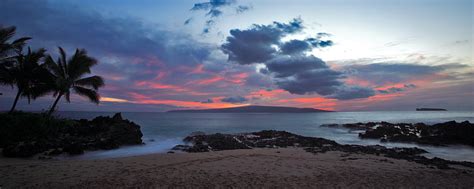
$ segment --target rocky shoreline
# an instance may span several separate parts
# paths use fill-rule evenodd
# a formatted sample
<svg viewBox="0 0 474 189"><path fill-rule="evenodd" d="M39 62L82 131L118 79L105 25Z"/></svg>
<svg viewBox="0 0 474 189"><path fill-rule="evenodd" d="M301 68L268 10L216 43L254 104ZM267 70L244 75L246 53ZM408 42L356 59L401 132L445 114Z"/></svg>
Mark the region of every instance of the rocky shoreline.
<svg viewBox="0 0 474 189"><path fill-rule="evenodd" d="M333 124L321 125L324 127L337 127L346 128L352 130L360 130L365 132L359 133L359 137L363 139L380 139L381 142L409 142L427 145L441 146L454 145L465 145L474 147L474 125L468 121L460 122L450 121L448 122L435 124L433 125L429 125L422 123L410 124L412 123L399 123L377 122L343 124Z"/></svg>
<svg viewBox="0 0 474 189"><path fill-rule="evenodd" d="M119 112L112 117L99 116L91 120L82 119L76 120L63 119L47 117L41 114L23 113L19 113L16 115L2 115L1 120L7 122L6 126L2 128L1 133L2 139L0 143L0 148L3 148L2 153L4 157L31 157L37 155L41 158L50 158L57 155L64 154L75 155L82 154L86 151L117 148L123 145L136 145L143 144L142 139L143 134L140 129L140 126L126 119L123 119Z"/></svg>
<svg viewBox="0 0 474 189"><path fill-rule="evenodd" d="M346 145L340 144L334 141L315 137L307 137L298 135L284 131L265 130L257 132L236 134L205 134L201 132L194 133L182 140L188 145L177 145L172 150L179 150L192 153L203 152L241 149L266 148L275 148L298 147L303 148L308 152L316 154L331 151L336 151L348 153L369 154L397 159L401 159L435 167L441 169L450 169L452 165L459 165L474 168L474 163L470 162L462 162L445 160L440 158L427 158L421 155L428 152L419 148L389 148L378 145L367 146L355 145Z"/></svg>

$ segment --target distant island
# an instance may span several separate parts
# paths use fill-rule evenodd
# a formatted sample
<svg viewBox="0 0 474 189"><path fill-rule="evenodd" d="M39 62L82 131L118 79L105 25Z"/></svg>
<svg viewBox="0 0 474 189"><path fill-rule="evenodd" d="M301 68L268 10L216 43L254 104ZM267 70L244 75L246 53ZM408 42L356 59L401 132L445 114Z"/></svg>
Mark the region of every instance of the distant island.
<svg viewBox="0 0 474 189"><path fill-rule="evenodd" d="M167 111L170 113L304 113L325 112L332 112L330 111L311 108L301 108L289 107L267 106L244 106L242 107L225 108L213 109L203 109L199 110L195 109L191 110L175 110Z"/></svg>
<svg viewBox="0 0 474 189"><path fill-rule="evenodd" d="M448 111L446 109L438 108L417 108L416 111Z"/></svg>

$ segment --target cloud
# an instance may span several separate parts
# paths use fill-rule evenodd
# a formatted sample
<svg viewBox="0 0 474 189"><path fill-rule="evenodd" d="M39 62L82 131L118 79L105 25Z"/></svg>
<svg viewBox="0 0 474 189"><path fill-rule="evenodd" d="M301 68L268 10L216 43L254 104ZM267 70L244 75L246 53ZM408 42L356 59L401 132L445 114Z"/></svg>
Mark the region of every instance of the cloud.
<svg viewBox="0 0 474 189"><path fill-rule="evenodd" d="M311 47L311 46L308 42L301 40L292 40L290 41L285 43L281 46L281 50L283 54L291 54L304 52L310 49Z"/></svg>
<svg viewBox="0 0 474 189"><path fill-rule="evenodd" d="M201 101L201 103L206 104L213 103L213 100L212 99L208 99L204 101Z"/></svg>
<svg viewBox="0 0 474 189"><path fill-rule="evenodd" d="M343 87L339 87L336 92L328 96L328 97L337 99L342 100L347 100L354 99L365 98L370 97L375 95L375 91L371 88L358 86L341 86Z"/></svg>
<svg viewBox="0 0 474 189"><path fill-rule="evenodd" d="M236 8L236 12L239 13L243 13L251 9L251 7L249 6L240 5Z"/></svg>
<svg viewBox="0 0 474 189"><path fill-rule="evenodd" d="M279 80L276 80L276 84L281 88L293 94L297 94L301 95L308 94L312 94L316 93L325 96L333 95L334 93L338 91L338 87L343 86L343 83L339 80L343 77L342 73L329 69L313 69L315 70L310 70L300 73L295 74L290 77Z"/></svg>
<svg viewBox="0 0 474 189"><path fill-rule="evenodd" d="M227 6L235 3L237 1L233 0L211 0L208 2L198 3L194 4L193 8L190 10L209 10L216 9L220 7Z"/></svg>
<svg viewBox="0 0 474 189"><path fill-rule="evenodd" d="M362 65L358 64L348 65L344 67L344 72L349 76L358 78L364 80L370 81L378 85L382 85L386 83L398 83L414 79L415 78L437 74L447 71L466 68L469 66L467 65L455 63L436 65L425 65L414 63L389 63L378 63L366 64Z"/></svg>
<svg viewBox="0 0 474 189"><path fill-rule="evenodd" d="M232 96L234 97L230 97L222 98L221 101L224 102L236 104L244 103L244 102L248 101L248 99L244 97L240 96Z"/></svg>
<svg viewBox="0 0 474 189"><path fill-rule="evenodd" d="M191 23L193 19L194 18L189 18L185 20L184 25L187 25Z"/></svg>
<svg viewBox="0 0 474 189"><path fill-rule="evenodd" d="M301 19L295 19L288 23L289 24L276 22L269 25L253 25L250 29L244 30L236 29L230 30L230 36L226 38L226 42L221 47L224 53L228 55L228 59L243 65L248 64L261 63L272 59L277 51L273 46L281 44L281 39L289 34L292 34L301 31L303 28Z"/></svg>
<svg viewBox="0 0 474 189"><path fill-rule="evenodd" d="M276 78L281 78L288 77L302 73L309 70L320 69L329 69L325 62L318 58L312 55L308 56L301 55L295 56L291 56L281 55L270 60L265 63L268 71L274 74Z"/></svg>
<svg viewBox="0 0 474 189"><path fill-rule="evenodd" d="M399 87L391 87L384 89L378 89L377 91L382 94L390 94L406 91L408 89L416 88L416 85L412 84L404 84L403 86Z"/></svg>
<svg viewBox="0 0 474 189"><path fill-rule="evenodd" d="M304 29L303 22L299 17L287 23L274 22L268 25L259 25L255 24L247 30L234 29L230 31L230 35L221 47L223 52L228 55L228 60L242 65L259 64L265 65L265 67L258 69L260 73L271 76L274 82L278 87L291 93L300 95L317 94L336 99L345 100L369 97L375 95L375 91L370 88L358 86L351 86L344 84L343 79L347 76L342 72L333 70L321 59L306 53L316 48L325 48L333 45L332 40L322 40L330 35L326 33L317 33L316 37L312 37L301 40L296 39L285 42L281 41L284 37L299 33Z"/></svg>
<svg viewBox="0 0 474 189"><path fill-rule="evenodd" d="M238 14L243 13L251 9L251 7L247 5L236 5L238 1L234 0L211 0L207 2L195 3L194 5L191 9L191 11L204 11L206 12L205 17L209 18L205 21L205 26L203 30L203 33L209 33L213 25L216 21L216 19L224 14L224 7L232 7ZM189 24L192 18L188 18L184 23L185 25Z"/></svg>
<svg viewBox="0 0 474 189"><path fill-rule="evenodd" d="M218 50L214 45L198 42L189 36L178 31L161 30L153 25L149 25L137 19L130 17L115 17L105 16L93 10L66 3L58 5L46 0L29 1L23 0L6 0L0 2L0 23L7 25L15 25L18 29L18 36L32 36L33 40L29 43L34 47L47 47L50 53L55 54L57 46L64 46L70 53L75 48L86 48L90 55L97 58L100 62L93 70L94 74L103 75L106 81L106 87L100 90L101 95L111 98L123 99L132 102L133 98L129 94L142 94L153 100L164 99L185 101L198 101L204 98L211 98L215 95L223 96L227 95L223 85L209 87L187 86L188 81L200 78L206 78L227 69L225 64L221 64L224 60L211 57L212 52ZM209 66L203 70L208 71L208 67L214 70L184 77L182 76L192 71L182 70L183 67L196 67L205 63ZM45 101L49 105L49 99L42 98L38 101ZM112 102L103 102L107 105ZM17 15L22 12L22 16ZM2 98L7 98L6 94Z"/></svg>
<svg viewBox="0 0 474 189"><path fill-rule="evenodd" d="M124 56L144 57L151 56L157 56L163 62L199 63L206 59L210 53L210 49L204 44L200 44L184 34L158 30L147 26L140 21L130 17L114 18L105 17L96 12L79 8L57 7L44 0L31 1L21 0L6 0L0 2L2 9L0 12L0 23L7 25L14 25L18 27L18 32L24 35L33 36L32 43L42 47L46 44L54 48L59 45L74 48L86 48L90 51L97 53L108 54L112 53ZM18 13L24 13L19 17ZM180 53L180 57L175 55Z"/></svg>

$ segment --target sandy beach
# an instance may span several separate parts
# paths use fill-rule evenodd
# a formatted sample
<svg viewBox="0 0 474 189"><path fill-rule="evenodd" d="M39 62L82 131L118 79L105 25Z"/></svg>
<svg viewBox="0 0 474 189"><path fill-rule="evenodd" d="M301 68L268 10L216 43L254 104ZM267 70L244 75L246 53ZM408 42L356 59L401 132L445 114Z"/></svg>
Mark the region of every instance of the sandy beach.
<svg viewBox="0 0 474 189"><path fill-rule="evenodd" d="M474 188L474 169L460 166L452 169L444 170L404 160L393 159L380 156L361 154L352 154L334 151L315 154L309 153L300 148L280 148L271 149L230 150L226 151L199 153L188 153L154 154L141 156L93 160L29 160L0 158L0 187L5 188L125 188L133 187L142 188L271 188L275 187L284 188L428 188Z"/></svg>

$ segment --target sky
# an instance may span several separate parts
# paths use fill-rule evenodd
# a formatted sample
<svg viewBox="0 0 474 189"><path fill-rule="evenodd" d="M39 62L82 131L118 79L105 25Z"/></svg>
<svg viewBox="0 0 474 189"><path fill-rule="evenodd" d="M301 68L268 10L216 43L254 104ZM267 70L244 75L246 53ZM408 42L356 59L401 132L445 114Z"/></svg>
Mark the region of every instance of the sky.
<svg viewBox="0 0 474 189"><path fill-rule="evenodd" d="M101 102L98 106L81 97L73 95L70 104L62 100L59 105L59 111L136 111L140 112L233 107L251 105L306 107L338 111L387 111L410 110L420 107L445 108L451 110L474 110L473 5L471 0L307 0L284 1L280 0L142 0L104 1L86 0L81 1L67 0L1 0L0 5L0 26L17 26L17 37L28 36L33 38L29 44L33 49L44 47L54 58L58 55L57 46L64 47L70 56L78 48L83 48L99 61L92 74L103 76L106 86L100 89ZM20 101L16 109L28 111L48 110L54 99L51 94L29 103L25 98ZM8 86L1 86L0 110L8 110L13 102L16 89Z"/></svg>

